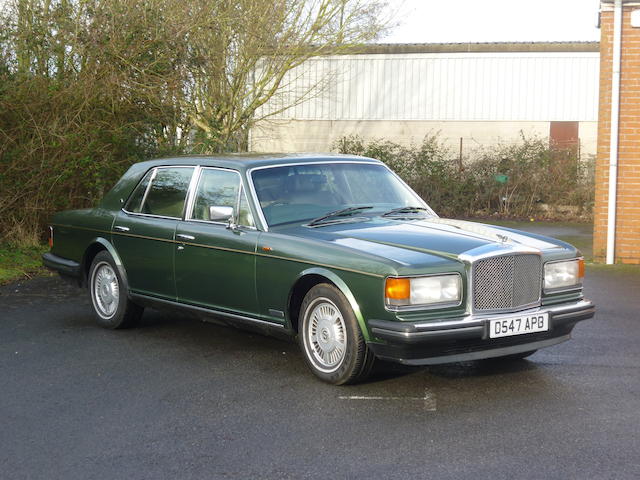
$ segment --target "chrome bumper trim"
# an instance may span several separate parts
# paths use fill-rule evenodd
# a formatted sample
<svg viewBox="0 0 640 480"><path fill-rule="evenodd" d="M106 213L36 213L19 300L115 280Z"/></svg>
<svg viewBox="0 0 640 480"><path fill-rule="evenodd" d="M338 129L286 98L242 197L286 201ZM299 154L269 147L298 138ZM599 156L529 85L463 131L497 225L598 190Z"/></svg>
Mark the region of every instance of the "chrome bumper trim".
<svg viewBox="0 0 640 480"><path fill-rule="evenodd" d="M488 330L489 321L504 318L511 318L518 315L530 315L538 313L548 313L550 320L550 330L558 326L590 318L595 314L595 307L589 299L575 302L549 306L544 306L506 313L492 314L474 314L452 320L440 321L428 321L411 322L378 320L374 319L367 321L373 336L394 343L408 343L435 342L443 340L453 340L475 338L486 338Z"/></svg>

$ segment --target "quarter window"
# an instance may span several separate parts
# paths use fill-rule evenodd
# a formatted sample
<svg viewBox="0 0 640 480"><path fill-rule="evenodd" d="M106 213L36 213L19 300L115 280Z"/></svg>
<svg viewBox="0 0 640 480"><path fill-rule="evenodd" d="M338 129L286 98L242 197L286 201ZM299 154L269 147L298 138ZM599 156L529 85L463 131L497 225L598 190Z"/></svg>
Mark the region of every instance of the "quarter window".
<svg viewBox="0 0 640 480"><path fill-rule="evenodd" d="M147 173L143 179L138 185L129 199L127 203L124 208L127 212L140 213L141 211L141 205L145 195L149 186L149 182L156 170L152 169Z"/></svg>
<svg viewBox="0 0 640 480"><path fill-rule="evenodd" d="M197 187L192 216L193 220L210 221L209 210L211 206L224 206L233 208L237 223L241 225L253 227L254 223L252 215L244 192L241 185L239 176L237 172L228 170L207 169L203 169Z"/></svg>
<svg viewBox="0 0 640 480"><path fill-rule="evenodd" d="M240 197L238 224L246 226L254 227L255 225L244 189L243 188Z"/></svg>
<svg viewBox="0 0 640 480"><path fill-rule="evenodd" d="M193 172L193 167L171 167L169 168L157 168L148 173L133 193L125 208L128 212L176 218L181 218L188 188Z"/></svg>

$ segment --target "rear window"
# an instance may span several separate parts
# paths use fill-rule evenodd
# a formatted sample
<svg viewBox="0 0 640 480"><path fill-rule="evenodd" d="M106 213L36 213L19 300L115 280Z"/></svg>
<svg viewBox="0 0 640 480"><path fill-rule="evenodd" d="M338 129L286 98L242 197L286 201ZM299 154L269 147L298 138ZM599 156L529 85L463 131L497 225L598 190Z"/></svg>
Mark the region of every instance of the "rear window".
<svg viewBox="0 0 640 480"><path fill-rule="evenodd" d="M181 218L188 188L193 173L194 167L164 167L154 169L147 174L133 192L125 208L128 212L176 218Z"/></svg>

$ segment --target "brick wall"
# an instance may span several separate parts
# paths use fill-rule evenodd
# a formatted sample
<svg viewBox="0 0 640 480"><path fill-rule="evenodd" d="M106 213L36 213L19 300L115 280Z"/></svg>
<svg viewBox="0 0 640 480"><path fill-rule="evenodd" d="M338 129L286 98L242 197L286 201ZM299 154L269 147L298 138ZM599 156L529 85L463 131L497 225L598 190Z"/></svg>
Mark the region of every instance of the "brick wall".
<svg viewBox="0 0 640 480"><path fill-rule="evenodd" d="M640 6L625 5L623 13L621 79L620 92L619 143L618 172L618 191L615 257L616 262L640 264L640 28L631 27L631 10L640 9ZM600 80L599 109L594 222L594 254L596 261L604 261L606 253L610 133L612 60L613 50L613 11L605 11L601 13Z"/></svg>

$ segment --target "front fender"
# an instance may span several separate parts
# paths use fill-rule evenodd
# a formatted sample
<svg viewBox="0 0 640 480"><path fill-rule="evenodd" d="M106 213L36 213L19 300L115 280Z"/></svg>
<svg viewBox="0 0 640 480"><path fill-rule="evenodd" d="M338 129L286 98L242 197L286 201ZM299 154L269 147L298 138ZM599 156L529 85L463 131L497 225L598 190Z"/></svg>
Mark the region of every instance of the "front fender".
<svg viewBox="0 0 640 480"><path fill-rule="evenodd" d="M370 336L369 331L359 306L353 294L343 279L334 272L325 268L319 267L314 267L302 271L296 280L296 282L302 278L309 275L315 275L325 277L335 285L343 294L349 303L356 317L365 341L370 341Z"/></svg>

